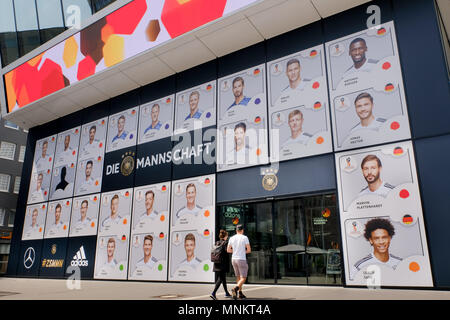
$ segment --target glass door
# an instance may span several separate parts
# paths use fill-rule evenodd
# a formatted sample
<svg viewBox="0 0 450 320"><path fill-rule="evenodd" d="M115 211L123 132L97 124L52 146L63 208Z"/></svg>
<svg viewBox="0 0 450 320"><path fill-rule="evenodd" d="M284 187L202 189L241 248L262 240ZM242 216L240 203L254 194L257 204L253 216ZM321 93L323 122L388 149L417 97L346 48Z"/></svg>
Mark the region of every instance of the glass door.
<svg viewBox="0 0 450 320"><path fill-rule="evenodd" d="M238 223L244 225L245 233L249 237L252 253L247 256L249 267L248 283L310 284L331 285L341 285L341 254L339 246L339 228L335 194L326 194L285 200L278 200L255 203L246 203L230 205L223 205L218 207L218 224L216 232L218 234L219 229L226 229L229 233L230 237L235 234L235 228ZM230 283L235 281L233 269L230 265L229 279Z"/></svg>

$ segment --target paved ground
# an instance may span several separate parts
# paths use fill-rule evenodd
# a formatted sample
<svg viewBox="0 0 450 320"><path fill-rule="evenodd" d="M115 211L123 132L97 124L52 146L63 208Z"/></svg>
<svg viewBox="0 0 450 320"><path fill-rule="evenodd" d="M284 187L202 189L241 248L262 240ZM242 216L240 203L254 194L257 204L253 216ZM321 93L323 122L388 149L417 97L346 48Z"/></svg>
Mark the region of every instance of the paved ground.
<svg viewBox="0 0 450 320"><path fill-rule="evenodd" d="M147 282L117 281L81 281L81 288L77 290L68 290L66 280L61 280L10 278L0 277L0 300L30 299L35 300L75 300L79 299L88 300L128 300L151 300L155 299L172 300L210 300L209 295L213 287L212 284L155 283ZM247 285L243 291L249 299L264 300L272 299L293 300L417 300L450 300L450 291L412 290L383 289L379 290L360 289L336 287L298 286L285 286ZM217 295L219 299L225 299L221 288Z"/></svg>

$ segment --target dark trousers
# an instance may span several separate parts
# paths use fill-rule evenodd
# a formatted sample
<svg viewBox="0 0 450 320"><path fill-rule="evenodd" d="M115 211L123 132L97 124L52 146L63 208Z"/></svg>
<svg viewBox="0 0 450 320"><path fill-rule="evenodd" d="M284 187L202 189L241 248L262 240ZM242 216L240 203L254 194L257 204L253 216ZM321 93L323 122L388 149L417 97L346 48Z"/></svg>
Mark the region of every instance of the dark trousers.
<svg viewBox="0 0 450 320"><path fill-rule="evenodd" d="M226 294L230 294L229 293L227 289L226 277L226 273L225 271L221 271L219 272L215 272L216 281L215 286L213 293L216 294L216 293L222 283L225 292Z"/></svg>

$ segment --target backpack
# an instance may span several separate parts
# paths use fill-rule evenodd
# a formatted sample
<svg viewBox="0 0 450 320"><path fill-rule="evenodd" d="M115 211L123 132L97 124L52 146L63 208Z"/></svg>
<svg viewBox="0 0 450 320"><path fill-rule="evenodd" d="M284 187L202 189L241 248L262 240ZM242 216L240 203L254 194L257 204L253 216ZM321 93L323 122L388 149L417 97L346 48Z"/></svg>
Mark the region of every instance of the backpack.
<svg viewBox="0 0 450 320"><path fill-rule="evenodd" d="M223 251L223 244L222 244L218 246L213 245L211 252L211 261L214 263L221 263L223 259L222 253Z"/></svg>

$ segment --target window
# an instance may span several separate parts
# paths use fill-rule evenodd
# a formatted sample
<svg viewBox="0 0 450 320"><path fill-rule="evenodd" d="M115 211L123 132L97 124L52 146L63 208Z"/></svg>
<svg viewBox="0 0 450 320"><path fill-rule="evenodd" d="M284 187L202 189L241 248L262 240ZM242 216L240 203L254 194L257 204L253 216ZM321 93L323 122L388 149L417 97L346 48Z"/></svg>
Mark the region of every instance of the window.
<svg viewBox="0 0 450 320"><path fill-rule="evenodd" d="M40 45L40 37L38 28L37 13L36 8L35 1L23 0L14 0L14 6L16 22L17 30L17 37L19 41L19 52L21 56L31 51Z"/></svg>
<svg viewBox="0 0 450 320"><path fill-rule="evenodd" d="M6 120L4 124L5 127L12 129L18 130L20 128L17 125L11 122Z"/></svg>
<svg viewBox="0 0 450 320"><path fill-rule="evenodd" d="M13 5L12 0L2 0L0 3L0 49L3 67L4 67L15 60L19 57L18 46L17 40Z"/></svg>
<svg viewBox="0 0 450 320"><path fill-rule="evenodd" d="M11 160L15 160L14 159L16 144L3 141L2 141L0 145L0 158Z"/></svg>
<svg viewBox="0 0 450 320"><path fill-rule="evenodd" d="M8 219L8 227L12 227L14 226L15 212L16 214L15 210L10 210L9 216Z"/></svg>
<svg viewBox="0 0 450 320"><path fill-rule="evenodd" d="M4 223L6 211L4 208L0 208L0 226L4 226Z"/></svg>
<svg viewBox="0 0 450 320"><path fill-rule="evenodd" d="M43 43L49 40L65 30L63 20L61 4L60 0L37 0L36 2L37 4L38 16L41 39L42 43Z"/></svg>
<svg viewBox="0 0 450 320"><path fill-rule="evenodd" d="M18 194L20 189L21 177L17 176L16 175L14 186L14 191L12 191L16 194Z"/></svg>
<svg viewBox="0 0 450 320"><path fill-rule="evenodd" d="M20 146L20 149L18 161L20 162L24 162L25 153L26 149L26 146Z"/></svg>
<svg viewBox="0 0 450 320"><path fill-rule="evenodd" d="M1 174L0 175L0 191L3 192L9 192L10 177L9 175Z"/></svg>
<svg viewBox="0 0 450 320"><path fill-rule="evenodd" d="M110 4L116 0L93 0L93 3L94 11L97 12L99 11Z"/></svg>
<svg viewBox="0 0 450 320"><path fill-rule="evenodd" d="M74 11L72 11L72 6L76 6L80 11L80 22L82 23L91 16L92 16L92 11L91 4L89 0L62 0L64 12L64 17L65 25L70 28L71 24L73 14L74 16Z"/></svg>

